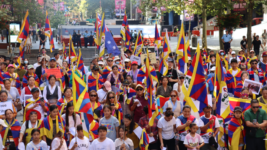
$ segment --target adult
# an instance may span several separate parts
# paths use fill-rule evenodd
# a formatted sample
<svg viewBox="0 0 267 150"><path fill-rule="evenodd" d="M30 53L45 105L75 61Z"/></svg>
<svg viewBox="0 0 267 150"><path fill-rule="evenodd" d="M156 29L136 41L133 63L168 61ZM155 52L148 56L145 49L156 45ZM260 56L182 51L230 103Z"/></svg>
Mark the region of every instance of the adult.
<svg viewBox="0 0 267 150"><path fill-rule="evenodd" d="M7 102L8 94L7 92L2 90L0 93L1 102L0 103L3 102ZM17 115L17 112L15 107L13 103L12 104L12 112L14 119ZM6 117L6 115L2 114L4 115L0 115L0 119L5 119Z"/></svg>
<svg viewBox="0 0 267 150"><path fill-rule="evenodd" d="M42 150L44 149L48 149L47 143L41 140L40 137L40 130L38 129L34 129L29 133L30 134L28 135L32 137L32 141L27 144L26 149L27 150L42 149Z"/></svg>
<svg viewBox="0 0 267 150"><path fill-rule="evenodd" d="M111 91L111 85L109 81L105 81L104 86L103 84L102 88L97 91L98 98L98 102L102 105L102 108L106 102L106 97L108 92Z"/></svg>
<svg viewBox="0 0 267 150"><path fill-rule="evenodd" d="M248 79L249 79L249 73L247 71L243 71L241 74L241 82L237 83L236 88L235 86L234 96L240 98L242 97L241 90L242 92L243 85L245 80Z"/></svg>
<svg viewBox="0 0 267 150"><path fill-rule="evenodd" d="M41 127L44 127L42 128L41 129L41 138L46 142L48 146L51 146L52 141L56 136L56 134L60 132L65 133L64 128L65 124L60 118L58 109L56 105L51 105L49 108L49 114L42 122ZM45 125L47 125L51 128L45 128ZM60 142L60 140L57 141ZM65 148L64 150L66 150Z"/></svg>
<svg viewBox="0 0 267 150"><path fill-rule="evenodd" d="M192 114L191 116L191 107L187 105L186 104L183 108L183 112L181 116L179 116L176 120L176 130L178 131L179 135L179 150L187 150L187 148L183 145L185 137L189 131L189 125L192 123L196 123L196 124L198 123L196 117L195 118Z"/></svg>
<svg viewBox="0 0 267 150"><path fill-rule="evenodd" d="M93 46L94 40L94 35L92 31L90 31L90 35L89 40L90 46Z"/></svg>
<svg viewBox="0 0 267 150"><path fill-rule="evenodd" d="M109 74L112 70L113 62L113 58L112 57L108 57L107 59L107 63L106 61L107 65L104 67L102 76L103 78L104 83L106 81Z"/></svg>
<svg viewBox="0 0 267 150"><path fill-rule="evenodd" d="M172 90L172 88L173 87L169 86L168 85L169 80L168 82L169 77L165 76L161 78L161 84L157 89L156 96L160 95L164 97L169 97Z"/></svg>
<svg viewBox="0 0 267 150"><path fill-rule="evenodd" d="M251 150L261 150L265 149L265 140L264 142L265 136L265 131L267 124L267 119L266 112L262 109L260 108L258 100L254 99L252 99L251 102L251 108L244 112L244 119L247 127L248 127L246 131L246 149Z"/></svg>
<svg viewBox="0 0 267 150"><path fill-rule="evenodd" d="M163 112L165 113L167 109L167 108L171 108L174 114L175 119L176 118L181 115L183 106L183 103L181 99L181 101L177 100L178 94L178 92L174 90L170 92L170 99L167 101L165 103L163 107Z"/></svg>
<svg viewBox="0 0 267 150"><path fill-rule="evenodd" d="M128 114L127 113L124 117L124 120L123 120L125 127L126 131L127 129L128 131L126 135L127 137L133 141L134 146L134 150L139 150L139 146L140 140L136 134L134 131L138 128L140 128L137 123L133 120L132 116Z"/></svg>
<svg viewBox="0 0 267 150"><path fill-rule="evenodd" d="M50 75L48 79L48 83L50 83L46 86L45 87L43 91L43 96L45 101L49 104L56 104L59 99L61 99L61 89L60 87L56 85L56 77L54 75Z"/></svg>
<svg viewBox="0 0 267 150"><path fill-rule="evenodd" d="M102 76L99 72L99 67L95 65L92 69L92 73L88 76L88 91L91 92L89 91L94 90L96 91L102 88L103 84L103 80Z"/></svg>
<svg viewBox="0 0 267 150"><path fill-rule="evenodd" d="M233 51L229 50L231 51L231 55L227 55L229 56L229 60L228 58L230 64L231 64L231 60L234 59L236 59L238 63L238 65L239 65L241 61L239 57L238 58L235 51Z"/></svg>
<svg viewBox="0 0 267 150"><path fill-rule="evenodd" d="M262 47L263 45L263 51L267 51L267 41L264 41Z"/></svg>
<svg viewBox="0 0 267 150"><path fill-rule="evenodd" d="M44 113L48 111L48 107L42 98L39 97L40 93L40 90L37 88L33 88L31 89L32 97L32 98L27 99L25 103L24 119L24 121L29 119L26 118L27 113L31 111L36 111L40 117L37 119L43 120L44 118Z"/></svg>
<svg viewBox="0 0 267 150"><path fill-rule="evenodd" d="M22 86L23 88L27 86L28 84L28 79L30 76L34 77L35 83L34 83L36 87L40 87L39 86L40 81L37 75L35 74L33 65L28 65L27 70L27 71L23 77L22 82Z"/></svg>
<svg viewBox="0 0 267 150"><path fill-rule="evenodd" d="M198 125L200 128L201 132L200 134L204 141L205 144L202 148L201 146L201 150L216 150L213 146L209 145L209 142L210 138L214 138L215 140L217 133L218 135L220 125L218 120L216 116L211 115L212 107L210 106L208 106L203 109L204 115L200 117Z"/></svg>
<svg viewBox="0 0 267 150"><path fill-rule="evenodd" d="M89 94L90 96L90 101L92 109L94 116L93 114L94 119L99 121L101 117L102 106L98 101L98 95L96 91L92 90L92 92L91 90Z"/></svg>
<svg viewBox="0 0 267 150"><path fill-rule="evenodd" d="M30 34L28 34L26 44L26 54L30 54L31 52L32 42L32 38L31 40Z"/></svg>
<svg viewBox="0 0 267 150"><path fill-rule="evenodd" d="M172 87L170 88L173 88L173 85L178 82L178 74L176 70L173 65L174 65L174 60L172 58L168 58L168 71L166 75L167 76L169 81L168 85Z"/></svg>
<svg viewBox="0 0 267 150"><path fill-rule="evenodd" d="M262 70L258 68L258 61L254 59L255 60L251 60L250 62L251 68L247 70L249 74L249 79L257 82L261 82L264 86L266 82L265 82L264 78L264 74Z"/></svg>
<svg viewBox="0 0 267 150"><path fill-rule="evenodd" d="M20 103L19 97L20 99L20 95L17 89L16 88L11 86L11 82L10 79L4 79L3 84L4 82L4 89L8 94L8 96L7 101L11 101L13 102L16 107L19 101Z"/></svg>
<svg viewBox="0 0 267 150"><path fill-rule="evenodd" d="M106 103L104 104L111 106L111 108L112 116L116 117L119 121L120 123L122 119L123 118L121 104L119 103L117 98L114 92L113 91L109 91L111 92L108 92L106 100Z"/></svg>
<svg viewBox="0 0 267 150"><path fill-rule="evenodd" d="M262 41L263 43L267 43L267 33L265 28L264 31L262 35Z"/></svg>
<svg viewBox="0 0 267 150"><path fill-rule="evenodd" d="M103 126L107 127L108 133L106 136L112 140L115 141L118 136L118 130L119 122L117 118L112 115L114 113L112 109L113 106L107 105L105 105L103 109L104 113L104 117L100 119L99 124L99 126Z"/></svg>
<svg viewBox="0 0 267 150"><path fill-rule="evenodd" d="M89 140L85 135L84 137L83 129L82 125L78 125L77 128L77 137L73 138L70 143L69 148L69 150L88 150L90 146L90 144Z"/></svg>
<svg viewBox="0 0 267 150"><path fill-rule="evenodd" d="M87 46L89 43L89 39L90 35L87 30L86 30L84 34L83 33L84 39L84 43L86 49L87 47ZM90 46L91 46L91 45L90 44Z"/></svg>
<svg viewBox="0 0 267 150"><path fill-rule="evenodd" d="M33 42L36 43L36 38L37 40L36 35L36 29L34 28L32 32L32 34Z"/></svg>
<svg viewBox="0 0 267 150"><path fill-rule="evenodd" d="M127 76L128 75L132 76L133 80L133 83L137 83L137 76L139 71L138 68L138 63L135 61L134 60L131 64L131 68L133 68L128 72Z"/></svg>
<svg viewBox="0 0 267 150"><path fill-rule="evenodd" d="M142 85L138 84L136 87L136 96L134 96L131 100L131 101L129 105L129 108L132 112L133 110L134 116L133 114L133 119L135 122L139 122L140 118L144 116L146 114L143 111L143 107L147 105L148 105L148 101L145 99L144 94L144 87Z"/></svg>
<svg viewBox="0 0 267 150"><path fill-rule="evenodd" d="M245 53L247 53L246 49L247 50L246 48L247 42L246 36L243 36L243 38L240 43L241 49L244 50Z"/></svg>
<svg viewBox="0 0 267 150"><path fill-rule="evenodd" d="M262 96L261 96L257 98L260 104L262 104L266 105L267 103L267 88L265 85L262 89Z"/></svg>
<svg viewBox="0 0 267 150"><path fill-rule="evenodd" d="M255 54L254 50L250 50L249 57L247 57L247 69L250 69L251 68L250 61L255 59L258 60L257 56L255 56Z"/></svg>
<svg viewBox="0 0 267 150"><path fill-rule="evenodd" d="M40 40L39 51L40 54L41 50L41 46L43 46L43 50L45 48L45 44L46 40L45 32L42 30L39 36Z"/></svg>
<svg viewBox="0 0 267 150"><path fill-rule="evenodd" d="M44 48L42 48L42 57L44 57L48 60L50 60L50 55L49 57L46 53L46 49Z"/></svg>
<svg viewBox="0 0 267 150"><path fill-rule="evenodd" d="M116 93L120 90L117 86L122 83L124 79L122 74L120 72L119 74L119 69L117 65L113 65L112 68L112 73L111 71L107 78L107 82L108 80L111 84L111 87L113 92Z"/></svg>
<svg viewBox="0 0 267 150"><path fill-rule="evenodd" d="M146 130L146 134L147 132L149 137L150 135L150 138L154 138L154 141L150 143L149 142L149 146L148 149L151 150L157 150L159 146L158 143L158 129L157 125L158 123L158 119L156 118L154 119L153 124L151 127L149 124L148 107L149 106L145 106L143 109L143 111L144 111L146 115L141 118L140 119L138 125L139 123L140 127Z"/></svg>
<svg viewBox="0 0 267 150"><path fill-rule="evenodd" d="M124 69L122 70L123 74L123 77L126 78L126 76L128 73L129 71L130 73L131 67L130 63L131 65L130 60L131 59L126 58L124 61L125 65L124 64Z"/></svg>
<svg viewBox="0 0 267 150"><path fill-rule="evenodd" d="M80 124L82 123L79 115L74 112L74 108L72 100L71 102L68 102L67 105L66 109L66 113L62 115L62 117L64 120L66 124L67 129L75 128Z"/></svg>
<svg viewBox="0 0 267 150"><path fill-rule="evenodd" d="M21 127L19 139L19 143L22 142L23 142L25 146L26 145L30 142L32 138L31 133L33 130L34 129L38 129L40 126L42 121L37 119L37 113L34 111L32 111L29 115L29 120L25 121L22 125Z"/></svg>
<svg viewBox="0 0 267 150"><path fill-rule="evenodd" d="M62 59L61 61L59 53L55 53L54 56L56 60L56 63L58 67L62 67Z"/></svg>
<svg viewBox="0 0 267 150"><path fill-rule="evenodd" d="M229 50L231 47L230 43L231 43L233 39L231 35L231 33L230 35L227 29L225 32L226 34L223 35L221 39L224 44L224 50L226 54L227 54Z"/></svg>
<svg viewBox="0 0 267 150"><path fill-rule="evenodd" d="M120 127L119 125L118 131L119 136L115 141L115 149L118 150L134 150L134 148L133 141L129 138L126 136L128 132L127 128L126 130L125 127L126 126L122 125Z"/></svg>
<svg viewBox="0 0 267 150"><path fill-rule="evenodd" d="M175 83L173 87L173 91L174 90L178 92L178 96L179 100L182 100L180 101L184 100L184 93L182 91L182 87L184 80L185 76L184 78L184 74L180 74L179 77L178 83Z"/></svg>
<svg viewBox="0 0 267 150"><path fill-rule="evenodd" d="M234 89L236 85L240 82L241 82L241 73L242 73L240 69L238 67L238 61L236 59L232 59L231 62L231 69L228 70L226 74L226 82L228 90L228 92L234 95Z"/></svg>
<svg viewBox="0 0 267 150"><path fill-rule="evenodd" d="M14 65L10 64L9 64L7 68L9 68L6 70L8 71L4 73L3 76L4 79L9 79L11 83L12 88L13 87L16 87L19 92L20 92L21 84L20 79L18 74L14 72L15 70L15 69Z"/></svg>
<svg viewBox="0 0 267 150"><path fill-rule="evenodd" d="M176 132L175 123L176 125L174 115L171 109L172 108L167 108L166 113L165 111L165 116L160 118L157 125L158 129L158 133L160 142L160 149L163 149L163 147L168 148L168 150L175 150L176 144L175 146L175 141L174 137L175 137L174 133Z"/></svg>
<svg viewBox="0 0 267 150"><path fill-rule="evenodd" d="M57 106L59 110L60 114L62 114L66 112L66 111L65 109L68 103L73 101L72 93L72 89L68 87L66 88L65 88L63 93L63 97L58 101Z"/></svg>
<svg viewBox="0 0 267 150"><path fill-rule="evenodd" d="M255 50L255 55L258 56L259 56L260 48L260 46L263 48L261 41L260 42L259 37L257 34L256 39L257 40L253 40L251 49L253 46L254 52Z"/></svg>
<svg viewBox="0 0 267 150"><path fill-rule="evenodd" d="M210 69L212 69L212 67L216 65L216 58L215 54L212 54L208 57L210 57L210 61L207 65L208 75L210 73Z"/></svg>
<svg viewBox="0 0 267 150"><path fill-rule="evenodd" d="M39 62L40 62L41 65L39 66L35 69L35 73L38 77L40 82L41 82L41 77L44 70L47 69L48 58L47 60L46 57L41 57Z"/></svg>
<svg viewBox="0 0 267 150"><path fill-rule="evenodd" d="M81 43L81 37L80 30L78 30L78 32L76 36L77 40L76 38L77 42L77 48L78 50L78 46L79 44L81 49L82 48Z"/></svg>
<svg viewBox="0 0 267 150"><path fill-rule="evenodd" d="M72 41L74 44L75 47L77 40L77 34L75 30L74 29L72 37Z"/></svg>
<svg viewBox="0 0 267 150"><path fill-rule="evenodd" d="M91 144L89 149L92 150L98 150L102 149L109 150L115 150L115 145L113 141L106 136L107 134L107 128L104 126L99 126L98 131L98 136L100 136L91 143L93 144Z"/></svg>
<svg viewBox="0 0 267 150"><path fill-rule="evenodd" d="M5 128L3 128L2 132L1 130L1 135L3 138L3 142L2 142L4 147L9 147L10 150L14 150L18 148L19 141L19 133L21 128L20 124L17 119L16 120L12 110L11 109L7 109L4 114L5 116L5 124L8 126Z"/></svg>

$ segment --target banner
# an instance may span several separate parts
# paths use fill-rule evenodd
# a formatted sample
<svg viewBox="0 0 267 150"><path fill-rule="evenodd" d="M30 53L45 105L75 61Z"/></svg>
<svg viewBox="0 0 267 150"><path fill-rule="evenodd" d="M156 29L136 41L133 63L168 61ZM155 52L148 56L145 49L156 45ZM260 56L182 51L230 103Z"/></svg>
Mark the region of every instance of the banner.
<svg viewBox="0 0 267 150"><path fill-rule="evenodd" d="M57 79L58 78L62 78L62 75L60 69L56 68L54 69L45 69L45 71L47 74L47 78L51 75L55 75Z"/></svg>
<svg viewBox="0 0 267 150"><path fill-rule="evenodd" d="M126 7L126 0L115 0L115 10L116 16L121 16L119 15L124 16Z"/></svg>
<svg viewBox="0 0 267 150"><path fill-rule="evenodd" d="M4 115L6 110L9 109L13 110L12 101L8 101L4 102L0 102L0 115Z"/></svg>

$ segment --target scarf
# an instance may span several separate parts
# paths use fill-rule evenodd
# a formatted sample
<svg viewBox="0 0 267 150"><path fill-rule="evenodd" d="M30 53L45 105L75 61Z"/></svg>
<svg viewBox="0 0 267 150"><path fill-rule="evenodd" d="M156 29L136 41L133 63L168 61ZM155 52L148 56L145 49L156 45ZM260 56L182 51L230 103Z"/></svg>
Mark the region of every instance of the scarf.
<svg viewBox="0 0 267 150"><path fill-rule="evenodd" d="M39 87L39 83L40 83L38 76L35 74L33 74L29 75L28 73L24 75L22 81L22 86L25 87L28 85L28 80L29 76L33 76L35 80L35 86L38 87Z"/></svg>
<svg viewBox="0 0 267 150"><path fill-rule="evenodd" d="M98 73L96 79L93 75L92 73L88 78L88 91L90 92L92 90L98 91L101 87L102 88L103 83L103 79L101 75Z"/></svg>
<svg viewBox="0 0 267 150"><path fill-rule="evenodd" d="M18 143L20 132L20 128L21 130L20 123L15 119L13 119L10 123L6 120L5 119L5 124L9 127L4 127L2 131L1 130L1 135L3 138L3 143L1 143L5 146L7 139L8 131L11 130L13 139L16 147L18 146L19 142Z"/></svg>
<svg viewBox="0 0 267 150"><path fill-rule="evenodd" d="M66 100L64 96L63 98L62 98L57 102L57 106L59 110L60 115L62 115L62 114L64 110L67 105L67 103L73 101L73 97L71 97L69 101Z"/></svg>
<svg viewBox="0 0 267 150"><path fill-rule="evenodd" d="M249 75L249 79L255 81L254 73L258 75L259 79L260 82L264 85L265 85L264 76L262 70L257 68L257 70L253 70L251 67L248 71Z"/></svg>
<svg viewBox="0 0 267 150"><path fill-rule="evenodd" d="M103 70L102 76L103 78L103 82L105 82L106 81L109 74L112 70L111 69L109 66L106 66Z"/></svg>
<svg viewBox="0 0 267 150"><path fill-rule="evenodd" d="M53 121L51 117L50 116L50 115L45 118L44 119L41 124L40 129L41 127L40 132L41 132L40 137L45 136L49 139L52 140L53 138ZM58 114L56 118L56 133L60 131L64 134L65 132L65 127L64 129L65 123L59 114Z"/></svg>

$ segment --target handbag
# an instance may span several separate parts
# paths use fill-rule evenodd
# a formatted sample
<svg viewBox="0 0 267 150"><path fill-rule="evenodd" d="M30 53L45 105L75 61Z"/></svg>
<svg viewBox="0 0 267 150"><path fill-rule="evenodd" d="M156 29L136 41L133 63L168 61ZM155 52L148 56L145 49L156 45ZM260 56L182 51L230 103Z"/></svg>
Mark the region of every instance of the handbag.
<svg viewBox="0 0 267 150"><path fill-rule="evenodd" d="M247 127L246 132L249 137L255 137L256 136L257 128L251 127ZM259 112L257 112L257 117L256 117L258 121L259 117L258 119L259 115Z"/></svg>

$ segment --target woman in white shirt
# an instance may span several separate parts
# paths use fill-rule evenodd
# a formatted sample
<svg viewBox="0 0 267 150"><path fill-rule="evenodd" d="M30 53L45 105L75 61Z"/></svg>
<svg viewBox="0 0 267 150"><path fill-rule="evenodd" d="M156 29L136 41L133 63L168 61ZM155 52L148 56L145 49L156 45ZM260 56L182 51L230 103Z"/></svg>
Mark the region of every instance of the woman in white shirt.
<svg viewBox="0 0 267 150"><path fill-rule="evenodd" d="M56 76L52 75L50 75L48 79L49 84L46 86L45 87L43 91L43 96L45 101L49 104L57 104L58 100L61 99L62 95L62 92L60 87L56 85Z"/></svg>
<svg viewBox="0 0 267 150"><path fill-rule="evenodd" d="M31 142L27 144L26 149L27 150L48 150L48 146L47 146L46 142L45 142L41 140L40 139L40 130L38 129L33 129L31 132L32 141Z"/></svg>
<svg viewBox="0 0 267 150"><path fill-rule="evenodd" d="M128 130L123 126L125 125L120 125L118 131L119 129L119 139L118 137L115 141L115 150L122 150L120 149L127 150L134 150L134 146L132 140L128 138L127 139L127 135L126 137Z"/></svg>
<svg viewBox="0 0 267 150"><path fill-rule="evenodd" d="M176 145L175 144L174 134L176 130L175 125L176 125L173 110L172 112L172 108L167 108L165 114L165 116L160 118L157 125L158 129L159 139L161 144L160 148L163 149L163 147L168 148L168 150L175 150Z"/></svg>

